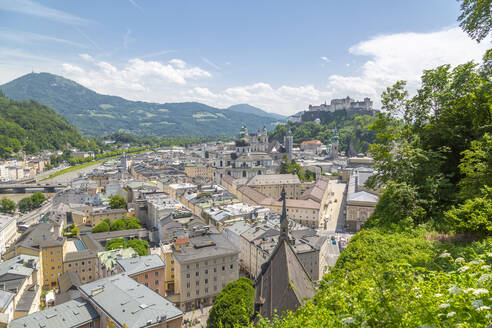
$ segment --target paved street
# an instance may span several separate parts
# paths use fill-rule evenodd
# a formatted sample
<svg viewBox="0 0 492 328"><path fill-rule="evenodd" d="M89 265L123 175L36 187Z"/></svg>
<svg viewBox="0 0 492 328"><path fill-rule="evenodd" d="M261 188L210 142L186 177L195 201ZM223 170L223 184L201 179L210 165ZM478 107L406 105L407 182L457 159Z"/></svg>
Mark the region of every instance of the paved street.
<svg viewBox="0 0 492 328"><path fill-rule="evenodd" d="M183 323L183 327L197 327L195 328L203 327L205 328L211 306L207 307L206 307L201 310L200 309L184 313Z"/></svg>

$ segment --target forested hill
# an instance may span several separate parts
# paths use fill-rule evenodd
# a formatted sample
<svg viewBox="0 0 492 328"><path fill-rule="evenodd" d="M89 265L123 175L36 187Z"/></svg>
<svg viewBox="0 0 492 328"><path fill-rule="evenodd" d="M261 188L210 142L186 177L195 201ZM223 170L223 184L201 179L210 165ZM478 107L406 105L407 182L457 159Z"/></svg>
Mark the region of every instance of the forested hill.
<svg viewBox="0 0 492 328"><path fill-rule="evenodd" d="M53 110L34 101L24 102L16 101L5 97L0 90L0 158L5 158L21 150L29 154L33 154L45 149L57 150L72 146L82 149L94 149L95 145L81 135L81 133Z"/></svg>
<svg viewBox="0 0 492 328"><path fill-rule="evenodd" d="M295 124L291 126L294 143L298 144L304 141L316 139L326 144L331 143L336 128L339 139L339 149L350 155L355 155L359 153L367 153L369 146L375 141L376 132L370 130L370 126L377 118L370 115L358 115L354 113L348 113L344 110L328 113L325 120L321 125L314 122L307 122L300 124ZM278 140L282 142L287 130L286 125L277 125L273 132L269 134L271 140Z"/></svg>
<svg viewBox="0 0 492 328"><path fill-rule="evenodd" d="M120 97L99 94L75 82L57 75L46 73L31 73L0 86L8 97L18 100L26 100L33 99L52 108L80 130L84 135L105 135L119 132L140 135L163 136L232 136L237 134L243 123L252 131L265 126L271 130L280 119L256 108L246 108L242 105L231 109L221 109L194 102L176 103L166 103L162 104L127 100ZM251 109L257 110L252 114Z"/></svg>

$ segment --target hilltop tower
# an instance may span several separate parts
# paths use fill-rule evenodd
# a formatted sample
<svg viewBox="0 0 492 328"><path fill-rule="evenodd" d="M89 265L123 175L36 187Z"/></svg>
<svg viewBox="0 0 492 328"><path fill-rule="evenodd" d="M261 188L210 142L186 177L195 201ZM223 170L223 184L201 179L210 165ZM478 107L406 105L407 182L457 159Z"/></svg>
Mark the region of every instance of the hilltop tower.
<svg viewBox="0 0 492 328"><path fill-rule="evenodd" d="M285 137L284 138L284 147L286 148L288 156L289 161L291 161L293 156L292 157L293 139L292 133L290 127L290 123L288 123L287 126L287 132Z"/></svg>
<svg viewBox="0 0 492 328"><path fill-rule="evenodd" d="M336 160L338 158L339 148L339 138L336 127L335 128L333 134L334 132L334 134L332 138L331 151L331 153L332 159Z"/></svg>

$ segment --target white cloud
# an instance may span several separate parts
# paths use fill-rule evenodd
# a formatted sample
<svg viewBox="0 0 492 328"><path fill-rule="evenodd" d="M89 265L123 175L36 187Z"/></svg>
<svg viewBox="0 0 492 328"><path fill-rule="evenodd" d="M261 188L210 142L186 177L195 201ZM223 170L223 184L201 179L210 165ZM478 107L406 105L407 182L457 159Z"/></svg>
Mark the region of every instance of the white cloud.
<svg viewBox="0 0 492 328"><path fill-rule="evenodd" d="M319 87L309 84L274 86L266 82L260 82L220 89L208 83L211 73L199 67L191 66L182 60L176 58L166 62L148 61L141 57L130 60L122 66L103 61L95 62L91 57L80 55L91 67L85 70L80 67L64 65L63 70L67 76L99 92L118 95L131 99L164 102L197 101L219 107L225 107L240 103L248 103L266 110L287 115L306 109L309 104L317 104L335 98L350 96L356 99L372 97L378 107L381 92L398 80L407 80L410 92L418 87L422 70L448 63L454 66L472 60L479 62L484 52L491 45L484 41L480 45L473 41L458 28L449 28L441 31L429 33L403 33L377 36L354 45L348 49L349 54L358 60L354 61L350 57L350 68L354 73L350 75L334 74L327 77L325 86Z"/></svg>
<svg viewBox="0 0 492 328"><path fill-rule="evenodd" d="M202 57L202 60L207 64L213 68L217 70L221 70L221 68L213 62L205 57Z"/></svg>
<svg viewBox="0 0 492 328"><path fill-rule="evenodd" d="M91 62L95 61L94 60L92 56L88 54L84 53L82 54L79 55L79 56L86 61Z"/></svg>
<svg viewBox="0 0 492 328"><path fill-rule="evenodd" d="M69 24L78 25L88 23L89 21L85 19L79 17L56 9L50 8L30 0L0 0L0 10L2 10L40 17L47 19L64 23Z"/></svg>
<svg viewBox="0 0 492 328"><path fill-rule="evenodd" d="M176 86L184 86L191 80L196 80L204 78L210 78L212 75L208 72L198 67L193 67L189 66L183 61L178 59L174 59L167 63L163 63L155 61L147 61L137 58L131 59L122 67L118 67L106 61L95 61L89 54L81 54L80 57L84 59L86 63L91 66L87 69L83 69L75 65L68 63L62 64L62 70L67 77L73 79L87 87L99 92L109 94L118 95L132 99L147 100L154 100L166 98L166 94L162 94L162 90L167 91L175 90Z"/></svg>
<svg viewBox="0 0 492 328"><path fill-rule="evenodd" d="M485 50L491 46L485 42L478 44L458 28L449 28L437 32L427 33L402 33L378 36L350 47L349 52L353 55L370 57L360 68L360 74L353 76L330 75L327 88L337 96L349 95L353 97L371 96L379 104L379 96L384 89L399 80L406 80L411 92L418 88L423 70L431 69L443 64L450 64L454 66L473 60L480 62Z"/></svg>
<svg viewBox="0 0 492 328"><path fill-rule="evenodd" d="M321 56L320 59L324 62L323 65L331 62L331 60L325 56Z"/></svg>

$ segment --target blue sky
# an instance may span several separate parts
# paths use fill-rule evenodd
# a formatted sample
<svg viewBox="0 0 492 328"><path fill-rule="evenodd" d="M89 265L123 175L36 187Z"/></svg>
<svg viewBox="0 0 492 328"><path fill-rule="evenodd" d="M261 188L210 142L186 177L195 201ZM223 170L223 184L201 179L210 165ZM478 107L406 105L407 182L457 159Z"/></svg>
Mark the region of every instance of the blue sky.
<svg viewBox="0 0 492 328"><path fill-rule="evenodd" d="M467 37L457 26L456 18L459 14L459 3L453 0L371 1L162 1L127 0L109 1L62 1L0 0L0 84L32 71L45 71L65 76L101 93L117 95L131 99L161 102L198 101L221 107L245 102L282 114L290 114L304 109L310 104L348 95L354 98L371 97L377 102L382 90L399 79L407 79L411 90L416 88L421 71L445 63L456 65L472 59L478 61L486 48L490 47L490 39L478 44Z"/></svg>

